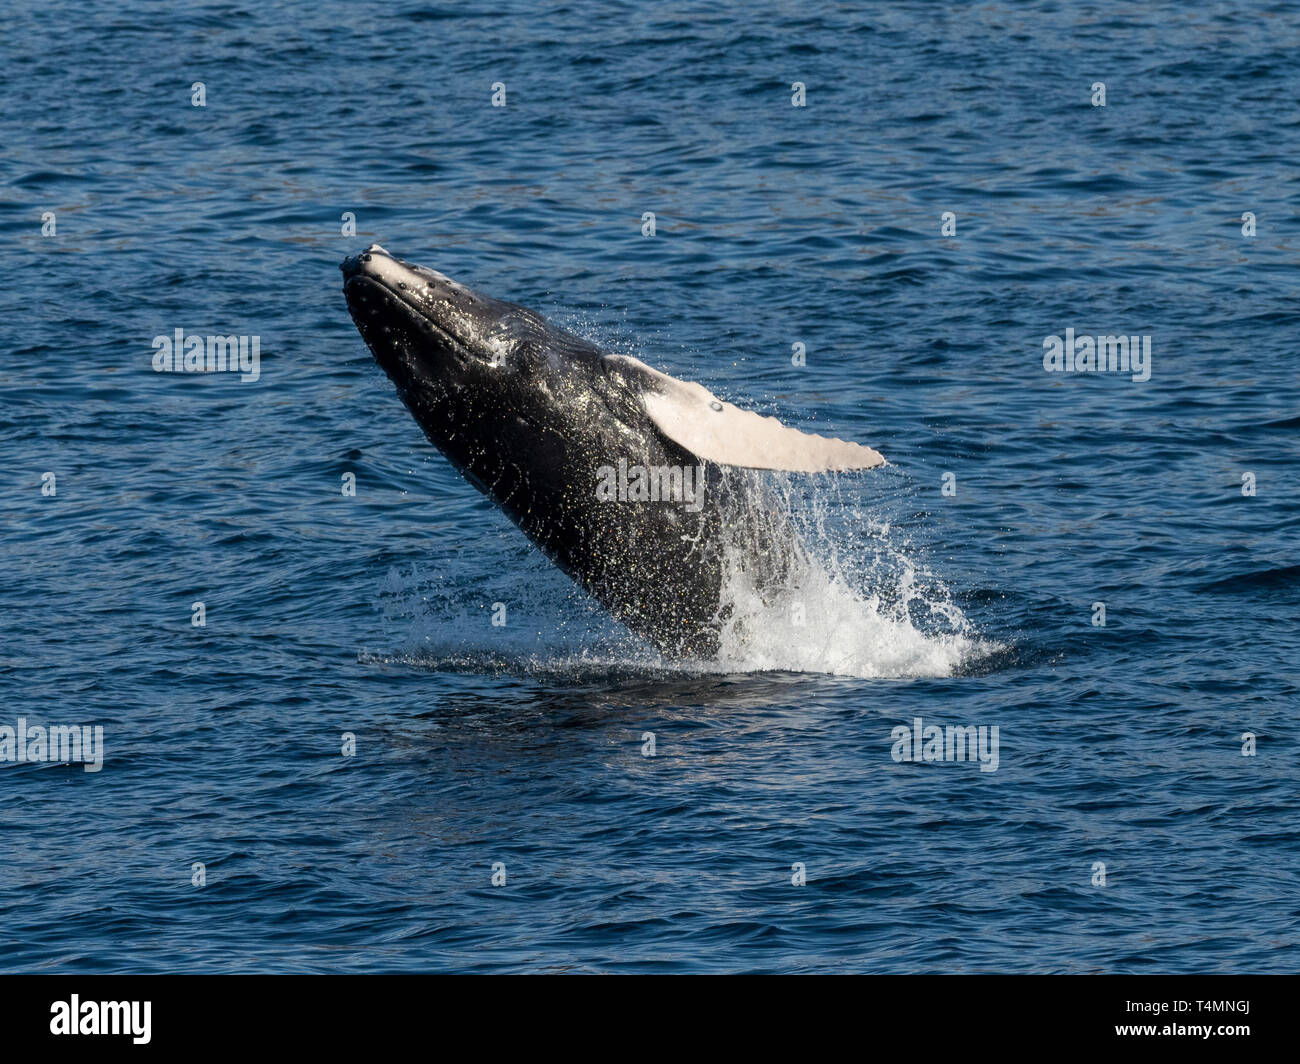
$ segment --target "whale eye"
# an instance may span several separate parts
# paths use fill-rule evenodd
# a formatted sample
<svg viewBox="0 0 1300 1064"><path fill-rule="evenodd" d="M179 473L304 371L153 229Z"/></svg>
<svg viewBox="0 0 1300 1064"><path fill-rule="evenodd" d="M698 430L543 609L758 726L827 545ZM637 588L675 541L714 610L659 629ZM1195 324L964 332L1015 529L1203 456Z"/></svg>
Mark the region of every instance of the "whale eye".
<svg viewBox="0 0 1300 1064"><path fill-rule="evenodd" d="M721 412L723 408L721 403L715 400L710 403L710 407L715 411Z"/></svg>

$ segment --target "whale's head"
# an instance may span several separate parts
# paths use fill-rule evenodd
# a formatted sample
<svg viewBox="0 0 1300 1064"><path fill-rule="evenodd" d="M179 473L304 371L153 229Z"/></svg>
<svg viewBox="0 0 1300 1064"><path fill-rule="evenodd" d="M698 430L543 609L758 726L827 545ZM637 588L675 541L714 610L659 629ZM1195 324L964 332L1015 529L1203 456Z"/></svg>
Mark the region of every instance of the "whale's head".
<svg viewBox="0 0 1300 1064"><path fill-rule="evenodd" d="M497 453L520 458L544 439L572 437L583 415L581 398L589 396L592 382L602 376L600 350L555 326L530 309L488 296L433 270L397 258L375 244L341 263L346 301L362 337L431 441L469 474L490 477Z"/></svg>
<svg viewBox="0 0 1300 1064"><path fill-rule="evenodd" d="M352 318L376 359L401 390L455 395L469 389L507 389L511 378L535 369L545 322L530 310L484 295L432 269L398 259L376 244L342 262L344 291Z"/></svg>

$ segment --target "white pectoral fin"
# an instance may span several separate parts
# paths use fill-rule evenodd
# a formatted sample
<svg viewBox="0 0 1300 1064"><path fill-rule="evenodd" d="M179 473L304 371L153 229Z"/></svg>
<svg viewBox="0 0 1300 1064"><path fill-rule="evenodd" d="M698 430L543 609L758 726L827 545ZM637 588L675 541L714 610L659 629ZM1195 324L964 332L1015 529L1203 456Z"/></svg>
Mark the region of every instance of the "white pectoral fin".
<svg viewBox="0 0 1300 1064"><path fill-rule="evenodd" d="M736 467L810 473L867 469L885 464L884 457L871 448L843 440L806 433L782 424L775 418L744 410L718 399L699 383L681 381L662 373L631 357L610 355L605 357L647 376L643 402L647 415L662 434L702 460Z"/></svg>

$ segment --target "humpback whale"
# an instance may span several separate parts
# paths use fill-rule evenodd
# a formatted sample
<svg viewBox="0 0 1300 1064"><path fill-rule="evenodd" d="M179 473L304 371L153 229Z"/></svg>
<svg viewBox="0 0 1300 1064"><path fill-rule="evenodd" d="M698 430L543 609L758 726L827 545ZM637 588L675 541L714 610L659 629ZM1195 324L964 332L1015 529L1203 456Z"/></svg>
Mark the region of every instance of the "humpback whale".
<svg viewBox="0 0 1300 1064"><path fill-rule="evenodd" d="M347 306L361 336L427 437L473 485L490 498L541 550L620 621L670 658L713 659L732 610L724 589L736 577L762 594L786 594L798 584L801 547L758 470L811 473L864 470L885 464L879 452L856 443L809 434L719 399L698 383L681 381L631 357L609 354L522 306L493 298L426 267L413 265L373 245L341 263Z"/></svg>

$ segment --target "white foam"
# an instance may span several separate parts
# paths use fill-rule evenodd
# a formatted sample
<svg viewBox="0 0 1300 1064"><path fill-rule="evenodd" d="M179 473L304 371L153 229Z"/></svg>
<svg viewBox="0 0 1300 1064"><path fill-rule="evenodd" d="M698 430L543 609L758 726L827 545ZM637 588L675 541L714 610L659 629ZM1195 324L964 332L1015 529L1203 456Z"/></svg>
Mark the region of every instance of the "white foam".
<svg viewBox="0 0 1300 1064"><path fill-rule="evenodd" d="M747 522L768 520L778 541L782 528L795 528L784 563L785 577L780 588L754 586L742 544L730 547L723 596L730 613L724 626L717 666L728 671L787 671L871 677L946 677L983 651L968 621L941 581L918 567L887 522L874 519L847 499L838 480L818 482L811 492L798 479L776 475L756 490Z"/></svg>
<svg viewBox="0 0 1300 1064"><path fill-rule="evenodd" d="M369 660L402 662L421 667L530 674L655 673L732 673L780 671L876 678L944 677L997 648L980 638L943 583L915 561L902 536L849 501L834 480L809 493L798 481L776 475L746 516L749 526L764 521L785 532L782 586L755 587L747 544L729 545L723 585L723 616L719 656L712 661L669 661L617 624L537 553L529 550L526 563L509 569L518 575L510 587L452 589L414 573L390 572L384 592L390 618L408 626L396 653L367 656ZM508 624L495 628L490 625L491 602L508 601ZM518 548L517 530L502 531Z"/></svg>

